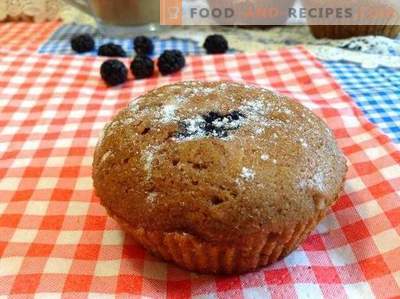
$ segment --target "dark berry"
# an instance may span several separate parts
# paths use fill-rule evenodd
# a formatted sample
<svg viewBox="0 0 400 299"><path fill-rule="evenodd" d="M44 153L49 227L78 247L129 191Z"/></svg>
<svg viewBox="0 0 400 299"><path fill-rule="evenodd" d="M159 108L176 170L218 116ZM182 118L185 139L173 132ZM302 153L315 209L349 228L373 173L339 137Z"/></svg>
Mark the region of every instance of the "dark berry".
<svg viewBox="0 0 400 299"><path fill-rule="evenodd" d="M98 55L100 56L115 57L126 57L127 55L126 53L121 46L113 43L108 43L99 47L98 51Z"/></svg>
<svg viewBox="0 0 400 299"><path fill-rule="evenodd" d="M128 71L126 67L121 61L113 59L109 59L111 60L106 60L101 66L100 72L102 78L109 86L113 86L124 83L127 79L128 75Z"/></svg>
<svg viewBox="0 0 400 299"><path fill-rule="evenodd" d="M228 131L223 129L224 128L216 128L215 132L217 136L217 137L221 137L224 138L228 136Z"/></svg>
<svg viewBox="0 0 400 299"><path fill-rule="evenodd" d="M80 34L82 35L77 35L72 38L70 42L71 42L71 48L78 53L82 53L87 52L94 50L95 46L95 43L93 37L88 34Z"/></svg>
<svg viewBox="0 0 400 299"><path fill-rule="evenodd" d="M245 115L240 112L236 110L233 111L228 114L227 115L228 118L232 120L239 120L240 117L245 117Z"/></svg>
<svg viewBox="0 0 400 299"><path fill-rule="evenodd" d="M212 123L214 121L218 119L222 119L223 117L223 115L221 113L212 111L211 112L207 113L209 114L203 115L203 119L208 123Z"/></svg>
<svg viewBox="0 0 400 299"><path fill-rule="evenodd" d="M151 39L145 36L139 36L134 39L134 49L137 54L141 54L148 55L153 53L154 47L153 43Z"/></svg>
<svg viewBox="0 0 400 299"><path fill-rule="evenodd" d="M152 76L154 72L154 63L152 59L146 56L140 55L139 55L135 57L130 66L130 69L132 73L136 79L148 78Z"/></svg>
<svg viewBox="0 0 400 299"><path fill-rule="evenodd" d="M208 122L204 125L204 128L205 132L209 133L210 132L214 131L215 127L212 123Z"/></svg>
<svg viewBox="0 0 400 299"><path fill-rule="evenodd" d="M213 34L215 35L209 35L206 39L203 45L203 46L206 50L207 54L220 54L225 53L228 49L228 43L224 36L217 34Z"/></svg>
<svg viewBox="0 0 400 299"><path fill-rule="evenodd" d="M185 58L182 53L178 50L165 50L160 56L157 63L158 68L162 75L166 75L174 73L182 69L185 65Z"/></svg>
<svg viewBox="0 0 400 299"><path fill-rule="evenodd" d="M243 124L240 122L234 122L246 117L243 113L237 110L233 111L228 113L223 114L219 112L211 111L207 113L202 115L203 121L197 124L198 128L193 129L193 125L183 122L179 123L179 129L176 135L178 138L182 138L189 137L196 134L203 134L206 136L224 138L228 136L230 131L238 129Z"/></svg>

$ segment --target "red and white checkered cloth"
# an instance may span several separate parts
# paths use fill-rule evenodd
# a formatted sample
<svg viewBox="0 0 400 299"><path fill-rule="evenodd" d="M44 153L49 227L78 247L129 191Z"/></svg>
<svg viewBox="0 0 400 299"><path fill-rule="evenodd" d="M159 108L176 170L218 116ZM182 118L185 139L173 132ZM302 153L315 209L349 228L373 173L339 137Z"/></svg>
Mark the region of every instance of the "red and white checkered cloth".
<svg viewBox="0 0 400 299"><path fill-rule="evenodd" d="M375 297L386 298L400 295L400 154L391 141L371 124L318 61L302 48L294 48L279 51L246 54L190 57L183 72L170 76L130 82L121 87L107 88L99 78L99 67L103 58L39 55L23 53L12 54L0 53L0 294L17 298L29 296L110 298L139 296L184 298L189 296L217 298L288 298L292 297L363 298ZM125 106L135 97L152 88L171 82L190 79L211 80L228 79L259 84L295 98L321 116L333 130L340 146L348 158L349 170L344 194L311 236L298 249L285 259L257 272L239 276L217 277L191 274L150 256L121 231L118 225L108 217L93 193L91 177L91 165L93 150L101 129L117 110Z"/></svg>
<svg viewBox="0 0 400 299"><path fill-rule="evenodd" d="M62 23L55 21L50 22L42 22L38 23L30 22L8 22L0 23L0 46L2 49L6 49L10 51L18 51L23 49L26 50L35 51L39 49L41 45L49 39L52 33L53 33L60 27Z"/></svg>

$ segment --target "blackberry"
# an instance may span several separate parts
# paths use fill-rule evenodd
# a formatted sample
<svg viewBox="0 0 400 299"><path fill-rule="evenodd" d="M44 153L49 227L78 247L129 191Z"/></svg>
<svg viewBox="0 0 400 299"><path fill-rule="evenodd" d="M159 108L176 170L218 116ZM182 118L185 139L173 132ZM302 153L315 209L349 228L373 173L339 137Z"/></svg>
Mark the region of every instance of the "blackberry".
<svg viewBox="0 0 400 299"><path fill-rule="evenodd" d="M223 138L228 137L229 133L230 132L239 128L244 123L240 121L247 117L241 112L237 110L227 113L223 114L219 112L211 111L201 116L202 118L200 121L196 120L189 120L180 122L178 125L179 128L176 134L177 138L185 138L190 137L195 135L204 136Z"/></svg>
<svg viewBox="0 0 400 299"><path fill-rule="evenodd" d="M149 38L145 36L139 36L134 39L134 49L137 54L141 54L148 55L152 54L154 50L154 46L152 40Z"/></svg>
<svg viewBox="0 0 400 299"><path fill-rule="evenodd" d="M239 120L240 116L241 117L245 118L245 115L242 113L236 110L233 111L226 115L229 118L227 119L234 120Z"/></svg>
<svg viewBox="0 0 400 299"><path fill-rule="evenodd" d="M206 123L204 127L204 131L207 136L223 137L227 137L228 135L227 129L223 127L218 127L216 126L212 123Z"/></svg>
<svg viewBox="0 0 400 299"><path fill-rule="evenodd" d="M130 69L132 73L136 79L148 78L152 76L154 72L154 63L152 59L146 56L142 55L139 55L135 57L130 66Z"/></svg>
<svg viewBox="0 0 400 299"><path fill-rule="evenodd" d="M127 79L128 75L128 71L126 67L121 61L114 59L109 59L111 60L106 60L101 66L100 71L102 79L106 82L107 85L112 86L113 86L124 83Z"/></svg>
<svg viewBox="0 0 400 299"><path fill-rule="evenodd" d="M80 53L88 52L94 50L95 47L95 43L93 37L88 34L80 34L82 35L77 35L73 37L70 41L71 45L71 47L75 52Z"/></svg>
<svg viewBox="0 0 400 299"><path fill-rule="evenodd" d="M213 34L215 35L208 35L206 39L203 45L203 46L206 50L207 54L221 54L227 52L228 48L228 43L224 36L217 34Z"/></svg>
<svg viewBox="0 0 400 299"><path fill-rule="evenodd" d="M108 43L99 47L98 51L98 55L100 56L115 57L126 57L127 55L123 48L119 45L112 43Z"/></svg>
<svg viewBox="0 0 400 299"><path fill-rule="evenodd" d="M222 119L224 117L221 113L212 111L210 112L208 112L208 114L202 116L203 118L206 122L207 123L211 123L216 120L218 119Z"/></svg>
<svg viewBox="0 0 400 299"><path fill-rule="evenodd" d="M218 112L211 111L204 115L202 117L205 123L203 128L207 136L208 135L220 137L228 137L228 131L233 130L238 128L238 124L233 123L233 121L237 121L241 118L245 118L245 115L235 109L234 111L226 114L222 114Z"/></svg>
<svg viewBox="0 0 400 299"><path fill-rule="evenodd" d="M157 63L158 68L162 75L166 75L174 73L182 69L185 65L185 58L181 52L182 51L176 50L165 50L160 56Z"/></svg>

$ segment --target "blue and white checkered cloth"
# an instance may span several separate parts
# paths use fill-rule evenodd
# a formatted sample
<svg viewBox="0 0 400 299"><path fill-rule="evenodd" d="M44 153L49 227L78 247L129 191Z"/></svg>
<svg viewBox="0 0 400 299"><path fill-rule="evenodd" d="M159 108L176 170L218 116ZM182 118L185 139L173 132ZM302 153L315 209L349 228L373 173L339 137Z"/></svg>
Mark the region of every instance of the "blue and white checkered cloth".
<svg viewBox="0 0 400 299"><path fill-rule="evenodd" d="M400 70L392 68L382 67L371 69L365 68L355 63L340 61L324 61L325 66L358 105L370 121L374 123L397 143L400 143Z"/></svg>
<svg viewBox="0 0 400 299"><path fill-rule="evenodd" d="M42 45L39 50L39 53L47 53L56 54L73 55L78 54L72 50L70 44L70 40L74 35L86 33L90 34L94 37L96 45L96 49L103 44L111 42L121 45L130 57L134 55L133 44L133 40L128 38L106 38L97 33L94 27L87 25L68 24L61 27L51 36L49 40ZM178 49L186 55L189 54L204 54L205 52L203 48L194 41L187 39L178 39L174 38L166 39L161 39L154 37L152 38L154 45L154 52L153 56L159 56L164 50L173 49ZM97 56L97 50L96 50L79 55L92 56Z"/></svg>
<svg viewBox="0 0 400 299"><path fill-rule="evenodd" d="M345 61L323 61L325 66L338 81L344 89L355 101L369 119L379 127L396 142L400 144L400 70L392 68L380 67L373 69L364 68L358 64ZM77 54L70 48L70 38L76 34L88 33L94 36L96 43L96 48L105 43L112 42L119 44L126 50L129 56L133 56L133 40L117 38L119 39L105 38L99 35L93 27L84 25L69 24L63 26L56 31L47 42L43 44L39 50L40 53L66 54ZM179 49L185 54L205 54L204 49L193 40L185 39L159 39L154 36L154 57L159 56L165 49ZM97 55L96 50L82 55Z"/></svg>

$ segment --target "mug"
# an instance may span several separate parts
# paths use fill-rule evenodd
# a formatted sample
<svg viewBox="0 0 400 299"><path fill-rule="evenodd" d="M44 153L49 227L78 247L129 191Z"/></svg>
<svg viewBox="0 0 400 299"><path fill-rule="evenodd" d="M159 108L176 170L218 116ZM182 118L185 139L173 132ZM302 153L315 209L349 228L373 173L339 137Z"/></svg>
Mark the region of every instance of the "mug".
<svg viewBox="0 0 400 299"><path fill-rule="evenodd" d="M100 32L101 33L107 36L114 36L131 37L143 34L148 34L152 32L160 30L160 0L63 0L66 2L74 6L80 10L94 17Z"/></svg>

